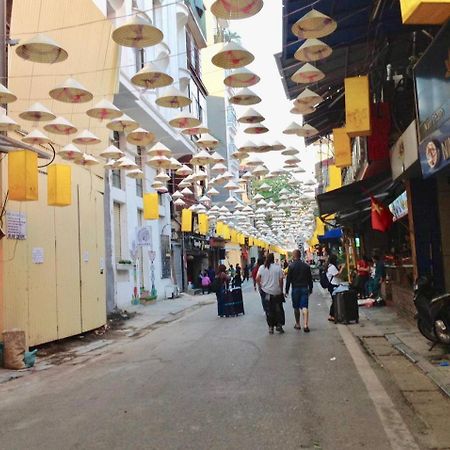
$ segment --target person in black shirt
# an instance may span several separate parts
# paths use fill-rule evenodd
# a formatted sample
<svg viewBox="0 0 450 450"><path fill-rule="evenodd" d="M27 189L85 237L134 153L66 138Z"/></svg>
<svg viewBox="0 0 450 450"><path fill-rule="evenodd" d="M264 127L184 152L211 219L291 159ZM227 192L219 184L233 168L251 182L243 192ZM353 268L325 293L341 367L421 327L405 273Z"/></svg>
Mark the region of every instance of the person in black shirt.
<svg viewBox="0 0 450 450"><path fill-rule="evenodd" d="M310 266L304 262L300 260L300 250L294 250L293 255L293 261L289 266L287 275L286 288L285 293L287 297L292 284L292 303L294 311L295 321L296 322L294 328L299 330L301 329L300 320L300 308L302 311L304 332L309 332L309 317L308 308L309 296L312 292L313 288L313 281Z"/></svg>

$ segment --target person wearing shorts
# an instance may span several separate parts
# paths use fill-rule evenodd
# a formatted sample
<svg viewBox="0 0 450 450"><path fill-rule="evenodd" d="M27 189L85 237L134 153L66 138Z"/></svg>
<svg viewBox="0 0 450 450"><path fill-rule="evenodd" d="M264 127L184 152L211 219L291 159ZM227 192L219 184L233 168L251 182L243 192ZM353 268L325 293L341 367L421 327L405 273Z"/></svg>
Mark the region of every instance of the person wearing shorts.
<svg viewBox="0 0 450 450"><path fill-rule="evenodd" d="M309 332L309 309L308 311L309 296L312 292L313 288L313 281L310 266L304 262L300 260L300 250L294 250L293 255L293 262L289 265L286 284L285 295L288 295L290 287L292 286L292 303L294 311L295 323L294 328L299 330L301 329L300 318L300 310L302 313L304 332Z"/></svg>

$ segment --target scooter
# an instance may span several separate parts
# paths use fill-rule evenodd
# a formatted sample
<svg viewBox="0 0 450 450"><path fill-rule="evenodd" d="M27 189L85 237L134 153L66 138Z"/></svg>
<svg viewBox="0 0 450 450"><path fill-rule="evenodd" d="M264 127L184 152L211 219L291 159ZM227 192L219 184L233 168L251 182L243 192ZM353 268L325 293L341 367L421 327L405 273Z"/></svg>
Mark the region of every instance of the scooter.
<svg viewBox="0 0 450 450"><path fill-rule="evenodd" d="M450 345L450 294L437 295L432 285L432 280L428 277L422 277L418 279L414 288L414 302L417 312L416 316L417 322L417 326L422 335L433 343L430 350L438 343L446 345Z"/></svg>

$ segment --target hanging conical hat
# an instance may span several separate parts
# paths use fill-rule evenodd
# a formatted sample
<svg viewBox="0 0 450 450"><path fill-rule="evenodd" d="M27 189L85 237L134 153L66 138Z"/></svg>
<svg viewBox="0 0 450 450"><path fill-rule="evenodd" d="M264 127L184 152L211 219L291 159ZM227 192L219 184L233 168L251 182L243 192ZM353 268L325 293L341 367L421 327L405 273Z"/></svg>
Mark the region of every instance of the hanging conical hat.
<svg viewBox="0 0 450 450"><path fill-rule="evenodd" d="M205 127L200 126L198 127L188 128L181 131L182 134L190 136L199 135L204 134L209 132L209 129Z"/></svg>
<svg viewBox="0 0 450 450"><path fill-rule="evenodd" d="M180 191L176 190L172 195L172 199L176 199L183 198L184 196Z"/></svg>
<svg viewBox="0 0 450 450"><path fill-rule="evenodd" d="M82 158L76 159L74 161L75 163L84 166L92 166L100 163L99 162L95 157L86 153L83 153L81 157Z"/></svg>
<svg viewBox="0 0 450 450"><path fill-rule="evenodd" d="M179 206L184 206L186 205L186 201L185 203L181 198L179 198L173 202L174 205Z"/></svg>
<svg viewBox="0 0 450 450"><path fill-rule="evenodd" d="M256 104L261 102L261 98L256 94L254 92L247 88L243 88L236 92L236 94L231 97L230 96L229 103L233 104L242 105L251 105Z"/></svg>
<svg viewBox="0 0 450 450"><path fill-rule="evenodd" d="M164 87L168 86L172 84L174 80L171 76L159 69L157 67L154 63L147 63L144 67L131 78L131 82L136 85L148 89L152 89Z"/></svg>
<svg viewBox="0 0 450 450"><path fill-rule="evenodd" d="M317 61L326 58L332 54L332 48L323 42L317 39L313 38L305 41L294 54L295 59L304 62Z"/></svg>
<svg viewBox="0 0 450 450"><path fill-rule="evenodd" d="M193 165L207 165L213 163L214 161L211 156L206 150L202 149L196 154L192 156L190 163Z"/></svg>
<svg viewBox="0 0 450 450"><path fill-rule="evenodd" d="M141 169L137 168L135 169L133 169L126 172L126 176L127 176L134 179L143 179L144 177L144 173Z"/></svg>
<svg viewBox="0 0 450 450"><path fill-rule="evenodd" d="M200 181L205 180L209 177L208 176L206 172L202 170L197 170L199 171L195 172L192 174L194 181Z"/></svg>
<svg viewBox="0 0 450 450"><path fill-rule="evenodd" d="M296 83L308 84L317 82L321 80L325 77L324 73L309 63L306 63L292 75L291 80Z"/></svg>
<svg viewBox="0 0 450 450"><path fill-rule="evenodd" d="M249 156L249 154L245 152L241 151L236 151L231 154L231 157L234 159L241 160L239 161L243 160Z"/></svg>
<svg viewBox="0 0 450 450"><path fill-rule="evenodd" d="M253 108L249 108L238 120L239 121L237 122L250 124L259 123L265 120L265 118L258 112L254 109Z"/></svg>
<svg viewBox="0 0 450 450"><path fill-rule="evenodd" d="M127 156L122 156L122 157L115 161L115 168L116 168L120 170L132 170L138 168L137 164Z"/></svg>
<svg viewBox="0 0 450 450"><path fill-rule="evenodd" d="M172 157L170 157L171 164L169 168L169 169L173 170L177 170L182 167L182 163L177 160L176 158Z"/></svg>
<svg viewBox="0 0 450 450"><path fill-rule="evenodd" d="M311 137L317 134L318 134L318 130L314 127L308 124L304 124L298 131L297 135L299 136L306 137Z"/></svg>
<svg viewBox="0 0 450 450"><path fill-rule="evenodd" d="M66 160L74 160L82 157L83 153L74 145L73 144L69 144L65 146L61 149L61 150L57 152L59 156Z"/></svg>
<svg viewBox="0 0 450 450"><path fill-rule="evenodd" d="M150 21L138 15L136 15L122 25L116 28L112 33L111 37L117 44L128 47L141 48L152 46L158 44L163 40L164 36L162 32L159 29L152 25Z"/></svg>
<svg viewBox="0 0 450 450"><path fill-rule="evenodd" d="M100 156L107 159L116 159L120 158L125 155L123 151L122 151L117 147L113 145L109 145L106 149L102 151L99 155Z"/></svg>
<svg viewBox="0 0 450 450"><path fill-rule="evenodd" d="M191 175L193 172L193 171L190 167L186 165L181 165L183 166L176 170L176 175L185 176Z"/></svg>
<svg viewBox="0 0 450 450"><path fill-rule="evenodd" d="M19 114L19 117L25 120L36 122L41 121L49 121L55 119L56 117L50 110L40 103L35 103L26 110Z"/></svg>
<svg viewBox="0 0 450 450"><path fill-rule="evenodd" d="M163 156L168 157L172 154L172 150L171 150L161 142L157 142L148 150L147 150L146 154L150 156Z"/></svg>
<svg viewBox="0 0 450 450"><path fill-rule="evenodd" d="M292 122L283 132L283 134L292 135L294 135L298 133L298 132L301 128L301 126L295 122Z"/></svg>
<svg viewBox="0 0 450 450"><path fill-rule="evenodd" d="M157 182L158 181L165 183L170 180L170 176L168 175L167 174L164 169L159 169L158 173L157 174L154 178Z"/></svg>
<svg viewBox="0 0 450 450"><path fill-rule="evenodd" d="M36 129L34 129L23 138L22 139L23 142L34 145L52 143L52 140L47 136L40 131Z"/></svg>
<svg viewBox="0 0 450 450"><path fill-rule="evenodd" d="M254 168L252 172L254 176L260 176L265 175L269 173L269 171L265 166L261 165L258 166Z"/></svg>
<svg viewBox="0 0 450 450"><path fill-rule="evenodd" d="M137 129L139 125L136 121L125 114L120 116L120 117L113 119L108 123L106 125L107 128L114 131L125 132L130 132Z"/></svg>
<svg viewBox="0 0 450 450"><path fill-rule="evenodd" d="M94 107L86 111L86 114L90 117L96 118L101 120L108 119L110 120L119 117L123 114L115 105L108 101L103 99L97 103Z"/></svg>
<svg viewBox="0 0 450 450"><path fill-rule="evenodd" d="M272 146L266 143L266 142L262 142L258 145L257 149L257 153L266 153L272 151ZM257 134L259 133L255 133L253 134Z"/></svg>
<svg viewBox="0 0 450 450"><path fill-rule="evenodd" d="M0 104L4 104L13 102L17 100L17 96L15 95L10 91L2 84L0 84Z"/></svg>
<svg viewBox="0 0 450 450"><path fill-rule="evenodd" d="M300 93L294 101L294 105L299 108L302 107L312 107L322 102L323 101L323 97L307 88Z"/></svg>
<svg viewBox="0 0 450 450"><path fill-rule="evenodd" d="M290 156L298 154L299 152L298 150L292 147L288 147L288 148L282 151L281 154L286 156Z"/></svg>
<svg viewBox="0 0 450 450"><path fill-rule="evenodd" d="M89 130L85 129L76 137L72 140L73 143L81 145L94 145L100 143L101 141L99 138L89 131Z"/></svg>
<svg viewBox="0 0 450 450"><path fill-rule="evenodd" d="M75 126L63 117L58 117L47 124L43 127L46 131L54 134L63 135L68 135L76 133L79 130Z"/></svg>
<svg viewBox="0 0 450 450"><path fill-rule="evenodd" d="M132 131L127 135L126 139L130 144L140 146L145 146L151 143L155 139L155 135L152 133L142 128L136 128L136 129Z"/></svg>
<svg viewBox="0 0 450 450"><path fill-rule="evenodd" d="M290 155L292 156L288 156L288 157L284 162L287 164L292 165L296 164L300 162L300 159L294 155Z"/></svg>
<svg viewBox="0 0 450 450"><path fill-rule="evenodd" d="M68 58L68 53L51 38L42 34L36 34L31 38L20 43L16 48L16 54L26 60L39 63L49 63L51 64L64 61Z"/></svg>
<svg viewBox="0 0 450 450"><path fill-rule="evenodd" d="M230 87L239 88L249 87L255 85L260 81L260 77L246 68L242 68L235 70L229 75L224 79L224 84Z"/></svg>
<svg viewBox="0 0 450 450"><path fill-rule="evenodd" d="M234 42L228 42L222 49L212 57L212 63L217 66L224 69L231 69L243 67L251 63L254 59L254 55L240 46Z"/></svg>
<svg viewBox="0 0 450 450"><path fill-rule="evenodd" d="M216 138L207 133L203 134L202 134L196 142L197 147L202 148L214 148L218 146L219 142Z"/></svg>
<svg viewBox="0 0 450 450"><path fill-rule="evenodd" d="M215 163L222 163L226 161L226 159L216 151L215 152L211 154L211 157Z"/></svg>
<svg viewBox="0 0 450 450"><path fill-rule="evenodd" d="M270 130L264 126L255 126L253 127L249 127L244 130L244 133L249 134L263 134L268 132Z"/></svg>
<svg viewBox="0 0 450 450"><path fill-rule="evenodd" d="M56 100L67 103L83 103L91 101L93 98L93 94L89 91L77 81L72 78L68 78L65 82L53 89L49 93L50 97Z"/></svg>
<svg viewBox="0 0 450 450"><path fill-rule="evenodd" d="M249 158L245 161L245 165L250 166L257 166L263 164L263 162L259 157L254 154L251 154Z"/></svg>
<svg viewBox="0 0 450 450"><path fill-rule="evenodd" d="M219 174L223 173L228 169L226 165L222 163L215 163L211 168L211 172L215 173L219 173Z"/></svg>
<svg viewBox="0 0 450 450"><path fill-rule="evenodd" d="M206 193L208 196L212 196L219 195L219 191L213 187L211 187L211 189L210 187Z"/></svg>
<svg viewBox="0 0 450 450"><path fill-rule="evenodd" d="M244 19L252 16L258 13L262 9L263 5L263 0L216 0L212 5L210 9L211 11L217 18L227 20Z"/></svg>
<svg viewBox="0 0 450 450"><path fill-rule="evenodd" d="M172 86L167 88L166 88L156 100L155 103L160 106L164 107L173 108L182 108L192 103L192 100L188 97L184 95L181 91Z"/></svg>
<svg viewBox="0 0 450 450"><path fill-rule="evenodd" d="M5 131L15 131L20 129L20 125L15 122L15 121L8 116L4 114L0 116L0 131L4 132Z"/></svg>
<svg viewBox="0 0 450 450"><path fill-rule="evenodd" d="M201 122L196 116L191 113L187 112L180 114L174 118L169 121L169 123L172 127L177 128L182 128L182 129L198 127L201 123Z"/></svg>
<svg viewBox="0 0 450 450"><path fill-rule="evenodd" d="M239 189L239 187L234 181L230 180L223 186L224 188L230 191Z"/></svg>
<svg viewBox="0 0 450 450"><path fill-rule="evenodd" d="M157 156L152 156L147 162L148 165L155 168L169 168L171 164L170 160L167 156L159 155L155 155Z"/></svg>
<svg viewBox="0 0 450 450"><path fill-rule="evenodd" d="M292 27L292 32L301 39L318 38L326 36L334 32L337 27L337 23L328 16L314 9L312 9L295 23Z"/></svg>
<svg viewBox="0 0 450 450"><path fill-rule="evenodd" d="M290 112L291 114L306 115L310 114L316 111L316 108L311 106L305 106L299 107L301 106L296 106L292 108L291 108Z"/></svg>
<svg viewBox="0 0 450 450"><path fill-rule="evenodd" d="M152 188L159 191L160 189L164 188L164 183L163 183L159 181L154 181L151 185Z"/></svg>
<svg viewBox="0 0 450 450"><path fill-rule="evenodd" d="M251 141L247 141L237 149L239 149L239 152L248 153L256 151L257 147L257 145Z"/></svg>
<svg viewBox="0 0 450 450"><path fill-rule="evenodd" d="M187 187L186 187L180 192L184 195L193 195L193 194L192 190Z"/></svg>
<svg viewBox="0 0 450 450"><path fill-rule="evenodd" d="M285 145L277 141L275 141L272 145L272 150L278 151L281 150L285 149L286 147Z"/></svg>

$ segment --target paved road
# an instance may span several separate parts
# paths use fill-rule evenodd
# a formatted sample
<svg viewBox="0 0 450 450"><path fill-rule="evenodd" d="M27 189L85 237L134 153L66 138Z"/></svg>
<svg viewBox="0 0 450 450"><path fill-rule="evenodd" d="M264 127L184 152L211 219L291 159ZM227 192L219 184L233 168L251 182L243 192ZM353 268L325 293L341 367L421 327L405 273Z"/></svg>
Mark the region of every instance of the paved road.
<svg viewBox="0 0 450 450"><path fill-rule="evenodd" d="M368 394L367 379L373 375L369 363L350 353L344 341L353 338L342 336L336 325L326 322L327 310L324 299L320 294L314 294L311 300L313 315L310 334L294 330L290 302L286 303L287 322L285 335L268 335L258 296L247 288L245 296L246 315L236 318L217 318L215 305L206 306L175 322L164 326L142 337L114 347L103 356L80 366L62 366L0 386L0 449L5 450L38 449L242 449L246 450L281 449L369 449L412 448L392 441L392 436L398 435L382 417L382 412L390 414L389 405L376 405Z"/></svg>

